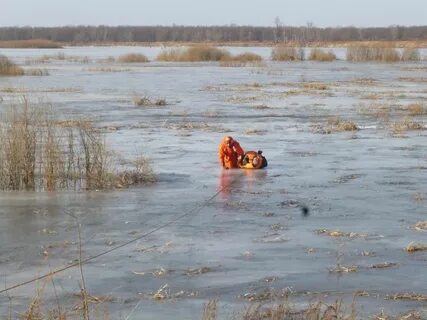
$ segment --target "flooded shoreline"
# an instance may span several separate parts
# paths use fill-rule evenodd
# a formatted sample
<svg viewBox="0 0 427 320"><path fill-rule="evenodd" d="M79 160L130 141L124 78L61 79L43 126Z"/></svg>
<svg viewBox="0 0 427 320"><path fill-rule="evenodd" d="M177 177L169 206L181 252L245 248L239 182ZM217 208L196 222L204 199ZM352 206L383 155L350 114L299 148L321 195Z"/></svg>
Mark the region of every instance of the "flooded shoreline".
<svg viewBox="0 0 427 320"><path fill-rule="evenodd" d="M128 314L141 299L135 318L169 319L175 315L188 319L200 319L203 302L218 298L223 319L250 301L244 295L287 291L291 302L300 308L313 299L332 301L341 296L350 305L353 293L360 292L356 300L360 320L383 310L395 315L412 310L425 311L425 301L394 296L399 293L427 294L422 275L426 265L426 251L409 253L404 250L411 243L427 243L425 231L413 229L414 224L426 219L426 115L423 111L427 103L426 62L389 64L336 62L328 63L301 62L281 63L268 61L264 67L223 68L211 63L154 63L128 66L114 65L120 72L89 71L103 64L95 60L132 52L136 48L65 48L65 55L90 56L90 64L56 61L40 66L49 70L49 77L0 77L1 107L9 105L24 93L34 100L47 100L62 114L87 120L104 130L109 148L131 160L140 153L149 157L159 181L153 185L112 191L36 193L0 193L0 279L9 286L78 260L78 234L73 214L81 225L84 258L95 255L164 224L202 204L218 191L223 191L200 210L136 243L83 266L88 289L94 296L111 297L101 304L113 318ZM246 150L262 149L270 164L265 171L220 170L217 161L217 145L225 134L234 136ZM58 296L64 305L75 305L80 279L78 269L54 277ZM9 292L14 312L23 312L35 294L37 283ZM170 103L164 106L134 106L133 96L163 98ZM37 57L42 52L15 49L3 51L18 62ZM8 315L9 297L3 294L0 298L0 314ZM45 299L54 306L55 298L51 283L46 283ZM343 121L353 122L357 129L338 131ZM165 299L156 300L152 297L165 286ZM257 53L268 59L270 48L257 48ZM158 52L151 48L139 48L150 58ZM308 217L301 214L302 204L310 209ZM409 105L420 104L418 115ZM234 55L242 48L229 48Z"/></svg>

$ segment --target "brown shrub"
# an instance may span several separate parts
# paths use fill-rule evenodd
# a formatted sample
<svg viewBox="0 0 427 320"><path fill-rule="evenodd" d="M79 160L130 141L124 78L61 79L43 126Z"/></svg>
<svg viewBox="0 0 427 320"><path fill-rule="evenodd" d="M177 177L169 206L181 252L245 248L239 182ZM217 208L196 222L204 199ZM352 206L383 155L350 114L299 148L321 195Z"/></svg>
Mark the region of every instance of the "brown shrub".
<svg viewBox="0 0 427 320"><path fill-rule="evenodd" d="M319 61L323 62L327 61L328 62L336 60L336 56L333 52L332 50L331 50L327 52L317 48L313 48L315 49L312 49L309 56L309 60Z"/></svg>
<svg viewBox="0 0 427 320"><path fill-rule="evenodd" d="M0 55L0 76L19 76L24 75L24 69L18 66L14 63L11 61L5 56Z"/></svg>
<svg viewBox="0 0 427 320"><path fill-rule="evenodd" d="M302 48L293 47L281 46L276 46L276 47L272 49L271 56L272 60L277 61L300 61L304 60L304 49Z"/></svg>
<svg viewBox="0 0 427 320"><path fill-rule="evenodd" d="M121 56L118 58L118 62L123 63L145 63L149 62L149 60L145 55L136 53L129 53L131 54L126 54Z"/></svg>

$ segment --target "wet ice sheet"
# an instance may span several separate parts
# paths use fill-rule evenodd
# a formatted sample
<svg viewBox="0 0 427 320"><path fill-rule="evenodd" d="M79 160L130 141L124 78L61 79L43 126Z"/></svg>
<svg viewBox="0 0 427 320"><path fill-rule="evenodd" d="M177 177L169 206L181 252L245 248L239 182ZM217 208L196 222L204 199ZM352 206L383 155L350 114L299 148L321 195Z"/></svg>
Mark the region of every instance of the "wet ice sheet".
<svg viewBox="0 0 427 320"><path fill-rule="evenodd" d="M263 68L222 68L213 63L191 64L154 64L131 66L130 72L92 72L87 65L58 61L44 66L49 69L50 77L0 78L0 88L20 88L52 102L59 112L92 120L98 127L115 127L106 134L109 145L130 159L141 151L151 158L160 181L154 186L120 191L83 193L4 193L0 195L0 274L6 284L14 284L78 259L76 223L70 214L77 216L82 225L84 256L90 256L144 233L194 208L221 189L221 193L201 210L137 243L90 263L84 269L89 290L93 295L112 295L113 301L109 307L113 315L126 314L143 298L137 318L169 318L177 314L182 318L199 319L203 302L214 297L225 303L223 313L231 313L235 306L244 302L239 296L266 290L287 288L297 304L311 299L314 294L349 297L356 291L367 291L371 297L359 298L364 307L362 315L383 309L398 312L421 307L423 303L385 300L386 295L401 292L427 293L422 275L426 264L426 253L407 254L403 249L411 242L426 242L425 233L413 231L410 226L426 218L426 131L409 132L395 138L386 124L361 109L377 104L393 105L392 120L397 121L407 116L398 107L417 102L426 103L426 83L398 80L403 77L426 78L425 64L351 64L341 61L333 63L269 63ZM234 135L246 149L263 149L269 161L269 169L261 171L220 171L216 158L216 146L224 134ZM325 135L313 133L311 125L337 115L355 121L363 130ZM70 294L79 291L79 273L73 270L55 278L61 301L74 301ZM67 54L89 55L100 59L121 54L121 48L84 48L78 53L72 48L63 50ZM167 98L171 105L155 108L135 107L132 102L133 95ZM14 309L23 311L34 293L34 285L11 292ZM166 284L168 294L174 298L161 303L151 299L153 293ZM315 232L322 229L337 230L364 236L332 237ZM327 84L327 90L304 90L300 87L309 80ZM4 106L21 94L3 90L1 94ZM338 266L357 266L357 272L346 273L331 272ZM40 52L17 50L8 52L18 57L27 57ZM386 262L397 263L390 268L380 269L371 266ZM1 296L2 314L7 311L8 297ZM301 216L301 204L310 207L310 216ZM360 79L377 79L375 85L364 85ZM366 100L366 95L379 93L379 98ZM425 124L425 114L414 119ZM142 52L153 55L152 49L142 48ZM270 49L260 48L265 57ZM45 295L52 297L51 288Z"/></svg>

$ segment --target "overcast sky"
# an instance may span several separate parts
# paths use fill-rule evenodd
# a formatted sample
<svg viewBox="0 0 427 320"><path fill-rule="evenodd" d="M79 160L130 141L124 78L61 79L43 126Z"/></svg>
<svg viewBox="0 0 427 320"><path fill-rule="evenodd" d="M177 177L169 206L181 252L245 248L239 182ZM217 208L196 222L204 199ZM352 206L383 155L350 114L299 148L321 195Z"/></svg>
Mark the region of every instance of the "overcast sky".
<svg viewBox="0 0 427 320"><path fill-rule="evenodd" d="M168 25L176 24L183 25L224 25L228 24L249 25L273 25L275 17L279 17L285 25L304 25L308 22L312 22L316 26L387 26L395 24L404 25L427 25L427 0L274 0L132 0L0 0L0 26L47 26L80 25Z"/></svg>

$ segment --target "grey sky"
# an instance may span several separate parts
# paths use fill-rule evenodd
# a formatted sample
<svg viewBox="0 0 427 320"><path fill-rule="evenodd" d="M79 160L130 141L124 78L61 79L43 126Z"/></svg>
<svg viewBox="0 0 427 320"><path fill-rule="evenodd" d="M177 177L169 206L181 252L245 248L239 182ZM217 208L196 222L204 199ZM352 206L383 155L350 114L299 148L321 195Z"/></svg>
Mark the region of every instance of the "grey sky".
<svg viewBox="0 0 427 320"><path fill-rule="evenodd" d="M191 25L223 25L228 24L251 25L273 25L274 20L277 15L286 25L305 25L308 21L313 22L317 26L386 26L394 24L405 25L427 25L427 0L408 0L404 1L390 0L243 0L94 0L0 0L0 26L25 26L94 25L170 25L174 24Z"/></svg>

